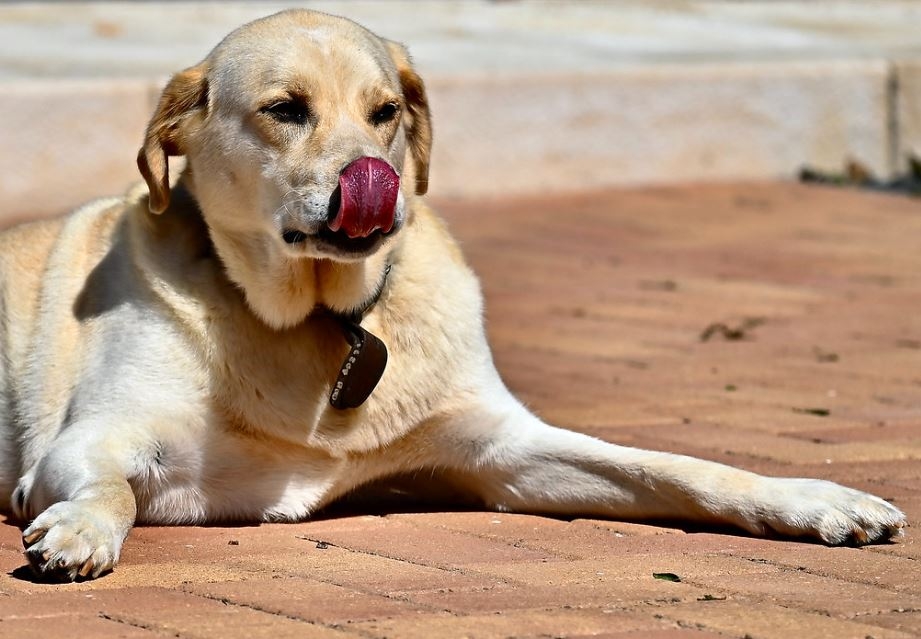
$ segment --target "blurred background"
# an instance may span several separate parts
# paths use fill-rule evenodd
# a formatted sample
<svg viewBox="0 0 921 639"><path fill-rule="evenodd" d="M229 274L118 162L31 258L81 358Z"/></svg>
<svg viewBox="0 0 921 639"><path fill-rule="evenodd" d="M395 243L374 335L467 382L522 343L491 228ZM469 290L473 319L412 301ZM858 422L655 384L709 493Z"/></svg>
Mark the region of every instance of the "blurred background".
<svg viewBox="0 0 921 639"><path fill-rule="evenodd" d="M367 2L6 2L0 9L0 225L33 216L61 213L95 196L119 194L138 177L134 159L146 121L169 74L198 62L227 32L242 23L294 5L348 16L386 37L406 43L428 85L435 119L435 144L430 194L444 199L544 192L567 193L607 187L707 181L794 179L804 167L839 174L848 162L880 180L891 180L909 170L909 157L921 155L921 3L900 1L850 2L680 1L663 2L413 1Z"/></svg>

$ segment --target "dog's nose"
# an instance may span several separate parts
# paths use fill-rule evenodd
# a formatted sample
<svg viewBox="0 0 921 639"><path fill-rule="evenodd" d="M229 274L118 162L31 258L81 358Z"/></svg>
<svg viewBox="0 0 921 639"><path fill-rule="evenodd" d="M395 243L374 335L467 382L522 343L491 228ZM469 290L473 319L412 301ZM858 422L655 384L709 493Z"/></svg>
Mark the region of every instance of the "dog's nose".
<svg viewBox="0 0 921 639"><path fill-rule="evenodd" d="M335 232L341 230L351 238L367 237L377 230L387 233L393 228L400 181L399 176L389 163L381 159L372 157L361 157L345 167L339 176L339 205L328 222L329 229Z"/></svg>

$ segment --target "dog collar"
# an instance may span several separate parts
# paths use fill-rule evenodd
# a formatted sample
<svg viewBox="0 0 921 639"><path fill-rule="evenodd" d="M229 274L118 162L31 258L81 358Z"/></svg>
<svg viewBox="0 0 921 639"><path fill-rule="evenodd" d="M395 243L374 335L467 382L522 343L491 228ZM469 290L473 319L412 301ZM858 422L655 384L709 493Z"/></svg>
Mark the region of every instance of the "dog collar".
<svg viewBox="0 0 921 639"><path fill-rule="evenodd" d="M333 315L342 318L359 325L363 319L376 305L380 299L385 289L392 267L392 263L387 263L379 283L371 297L361 306L348 313L338 313L331 311Z"/></svg>
<svg viewBox="0 0 921 639"><path fill-rule="evenodd" d="M341 410L356 408L366 401L382 378L387 363L388 355L386 346L381 339L364 329L360 324L363 319L377 304L385 289L392 266L388 263L376 291L363 306L348 313L330 312L342 331L350 349L340 368L329 398L330 405L334 408Z"/></svg>

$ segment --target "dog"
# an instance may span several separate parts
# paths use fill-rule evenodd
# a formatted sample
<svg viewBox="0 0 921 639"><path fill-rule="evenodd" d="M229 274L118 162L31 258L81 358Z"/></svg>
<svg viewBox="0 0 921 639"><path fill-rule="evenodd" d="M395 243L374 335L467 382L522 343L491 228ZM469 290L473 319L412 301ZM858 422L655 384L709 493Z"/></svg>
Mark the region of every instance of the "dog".
<svg viewBox="0 0 921 639"><path fill-rule="evenodd" d="M293 9L249 23L232 32L200 63L171 77L147 129L137 162L145 182L123 197L92 202L63 218L26 224L0 234L0 507L22 520L25 555L38 576L63 580L95 578L113 569L132 525L301 520L355 489L388 476L436 473L452 487L494 510L635 520L674 520L736 527L750 534L810 538L830 544L879 542L901 535L905 515L882 499L822 480L765 477L709 461L619 446L543 423L508 392L494 366L484 330L480 286L442 222L424 203L433 133L426 91L404 47L341 17ZM185 156L186 167L175 181L169 175L170 156Z"/></svg>

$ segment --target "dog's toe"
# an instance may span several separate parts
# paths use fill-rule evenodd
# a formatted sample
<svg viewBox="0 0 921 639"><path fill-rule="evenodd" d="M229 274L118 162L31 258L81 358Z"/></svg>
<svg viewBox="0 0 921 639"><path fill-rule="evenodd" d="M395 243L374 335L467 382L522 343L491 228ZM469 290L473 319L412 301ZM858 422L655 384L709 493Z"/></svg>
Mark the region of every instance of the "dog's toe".
<svg viewBox="0 0 921 639"><path fill-rule="evenodd" d="M898 509L883 500L861 492L837 486L839 492L830 496L827 507L841 514L832 525L826 526L821 535L823 540L833 545L863 545L887 540L900 536L906 523L905 515Z"/></svg>
<svg viewBox="0 0 921 639"><path fill-rule="evenodd" d="M764 523L772 529L784 535L796 537L812 537L830 545L863 545L885 541L899 537L907 524L905 516L898 508L875 496L827 481L806 479L772 479L770 485L771 507L766 509Z"/></svg>
<svg viewBox="0 0 921 639"><path fill-rule="evenodd" d="M112 569L117 561L122 540L107 523L105 517L95 513L92 508L77 502L59 502L42 513L22 534L26 557L35 573L42 578L57 581L73 581L79 578L94 578Z"/></svg>

